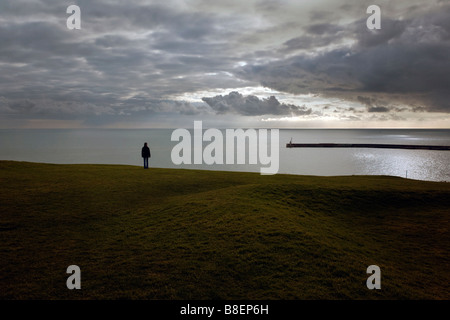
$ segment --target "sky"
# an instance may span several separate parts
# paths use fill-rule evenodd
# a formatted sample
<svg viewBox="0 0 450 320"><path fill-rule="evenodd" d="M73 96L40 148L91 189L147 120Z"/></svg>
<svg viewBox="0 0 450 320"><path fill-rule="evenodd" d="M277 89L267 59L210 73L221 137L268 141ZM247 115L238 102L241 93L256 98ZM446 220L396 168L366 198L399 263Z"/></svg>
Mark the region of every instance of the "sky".
<svg viewBox="0 0 450 320"><path fill-rule="evenodd" d="M205 127L334 128L450 128L450 1L446 0L239 0L166 0L162 1L120 0L0 0L0 128L168 128L193 127L193 120L202 120ZM370 30L365 22L372 15L366 11L371 4L381 8L381 30ZM67 20L72 14L65 11L69 5L78 5L81 11L81 29L68 29Z"/></svg>

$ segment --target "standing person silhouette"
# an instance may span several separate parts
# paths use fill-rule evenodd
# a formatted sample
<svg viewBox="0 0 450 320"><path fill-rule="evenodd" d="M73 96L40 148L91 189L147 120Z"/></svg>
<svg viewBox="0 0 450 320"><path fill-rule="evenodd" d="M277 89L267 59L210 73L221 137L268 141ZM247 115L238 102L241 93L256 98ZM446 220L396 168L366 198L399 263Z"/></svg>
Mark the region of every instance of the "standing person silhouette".
<svg viewBox="0 0 450 320"><path fill-rule="evenodd" d="M144 160L144 169L148 169L148 160L151 156L150 149L147 144L147 142L145 142L143 149L142 147L141 155Z"/></svg>

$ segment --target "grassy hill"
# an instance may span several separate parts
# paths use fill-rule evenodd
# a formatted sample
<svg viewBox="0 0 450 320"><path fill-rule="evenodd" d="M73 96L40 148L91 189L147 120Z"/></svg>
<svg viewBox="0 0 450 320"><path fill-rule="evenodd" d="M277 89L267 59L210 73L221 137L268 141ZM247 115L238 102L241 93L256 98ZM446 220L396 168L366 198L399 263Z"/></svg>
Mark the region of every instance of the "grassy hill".
<svg viewBox="0 0 450 320"><path fill-rule="evenodd" d="M161 169L114 165L61 165L0 161L0 299L449 299L450 234L449 230L450 184L409 180L384 176L321 177L286 175L264 176L254 173ZM66 268L74 264L81 268L81 290L68 290ZM374 264L381 268L381 290L368 290L366 268Z"/></svg>

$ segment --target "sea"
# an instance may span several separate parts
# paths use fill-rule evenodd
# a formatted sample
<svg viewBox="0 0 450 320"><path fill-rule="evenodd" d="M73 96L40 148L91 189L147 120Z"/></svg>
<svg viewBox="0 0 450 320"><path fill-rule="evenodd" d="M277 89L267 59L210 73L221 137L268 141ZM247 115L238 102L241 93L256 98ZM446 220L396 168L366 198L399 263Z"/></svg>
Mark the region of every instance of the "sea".
<svg viewBox="0 0 450 320"><path fill-rule="evenodd" d="M286 143L366 143L395 144L450 145L450 130L446 129L279 129L279 174L326 176L370 175L381 175L396 176L411 179L431 181L450 181L450 151L356 148L287 148ZM0 160L9 160L61 164L117 164L142 166L141 149L145 141L151 149L150 167L255 172L260 172L261 164L213 164L174 164L171 155L173 149L179 142L171 139L174 129L0 129ZM203 147L211 142L204 142Z"/></svg>

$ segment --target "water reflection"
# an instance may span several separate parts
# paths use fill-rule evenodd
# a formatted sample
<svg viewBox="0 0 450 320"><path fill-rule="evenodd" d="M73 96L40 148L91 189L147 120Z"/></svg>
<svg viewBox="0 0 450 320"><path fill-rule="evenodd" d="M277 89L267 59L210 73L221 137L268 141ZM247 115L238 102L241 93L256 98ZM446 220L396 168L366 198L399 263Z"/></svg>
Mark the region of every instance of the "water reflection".
<svg viewBox="0 0 450 320"><path fill-rule="evenodd" d="M317 149L309 148L290 149L286 148L280 150L281 166L281 171L288 173L318 175L385 175L405 177L421 180L444 181L450 181L450 151L416 150L378 149L363 148L359 149ZM292 142L305 143L381 143L450 145L450 136L448 130L408 130L408 133L401 133L396 130L287 130L281 134L281 139L288 142L292 138ZM279 142L284 148L285 143Z"/></svg>

